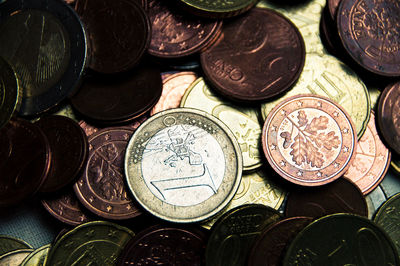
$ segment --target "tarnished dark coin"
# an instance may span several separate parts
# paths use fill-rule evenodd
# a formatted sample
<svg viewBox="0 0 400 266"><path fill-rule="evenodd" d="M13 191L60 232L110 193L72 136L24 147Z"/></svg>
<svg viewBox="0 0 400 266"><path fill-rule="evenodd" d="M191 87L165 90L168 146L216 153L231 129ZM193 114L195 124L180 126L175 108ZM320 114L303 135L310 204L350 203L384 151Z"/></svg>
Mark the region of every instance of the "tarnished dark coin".
<svg viewBox="0 0 400 266"><path fill-rule="evenodd" d="M85 25L88 33L88 41L90 49L89 67L97 72L106 73L117 73L125 71L137 65L147 48L150 42L151 31L149 19L143 8L134 0L115 0L111 1L83 0L77 0L75 9Z"/></svg>
<svg viewBox="0 0 400 266"><path fill-rule="evenodd" d="M29 244L22 240L8 236L2 235L0 235L0 256L9 252L20 249L30 249L32 248Z"/></svg>
<svg viewBox="0 0 400 266"><path fill-rule="evenodd" d="M68 191L60 193L56 196L51 197L47 197L41 201L42 204L47 211L54 217L58 220L64 223L75 226L89 221L90 219L88 216L79 204L75 194L72 189Z"/></svg>
<svg viewBox="0 0 400 266"><path fill-rule="evenodd" d="M51 161L50 147L47 139L42 131L38 126L33 124L28 121L21 119L13 119L0 130L0 143L6 144L0 148L0 207L5 207L17 204L30 197L37 192L45 180L49 172Z"/></svg>
<svg viewBox="0 0 400 266"><path fill-rule="evenodd" d="M285 91L297 80L304 66L305 54L305 48L303 39L295 25L282 15L269 9L254 8L240 18L224 24L222 31L222 38L214 45L201 54L201 64L206 77L219 93L233 100L249 102L265 100Z"/></svg>
<svg viewBox="0 0 400 266"><path fill-rule="evenodd" d="M123 76L115 77L107 77L101 78L97 77L87 78L83 84L79 92L72 97L71 101L73 108L86 118L94 122L108 125L122 122L126 123L142 115L148 111L156 104L160 97L162 92L162 83L160 71L158 69L143 66L137 69L132 73L127 74Z"/></svg>
<svg viewBox="0 0 400 266"><path fill-rule="evenodd" d="M204 0L206 1L200 0L181 0L182 5L188 10L192 12L193 14L201 16L208 18L225 18L229 17L236 16L245 12L254 6L258 1L256 0L236 0L230 1L222 0L224 1Z"/></svg>
<svg viewBox="0 0 400 266"><path fill-rule="evenodd" d="M399 155L400 153L400 126L399 122L400 116L400 82L386 86L379 99L377 115L377 119L380 132L384 139L386 144L391 148Z"/></svg>
<svg viewBox="0 0 400 266"><path fill-rule="evenodd" d="M284 266L293 265L293 266L304 265L316 266L325 265L367 265L371 266L392 265L399 265L400 261L394 245L385 232L374 223L366 218L349 214L334 214L319 219L311 223L302 231L297 236L291 244L285 256L283 263Z"/></svg>
<svg viewBox="0 0 400 266"><path fill-rule="evenodd" d="M45 182L40 188L40 192L54 192L64 187L77 179L79 174L86 162L88 153L88 145L87 138L84 132L78 124L70 118L63 116L52 116L42 117L39 121L35 122L44 132L49 142L52 155L52 161L49 174Z"/></svg>
<svg viewBox="0 0 400 266"><path fill-rule="evenodd" d="M285 214L290 217L302 216L318 218L333 213L352 213L367 217L368 215L368 210L366 201L361 191L356 185L344 178L341 178L327 185L316 188L310 188L292 191L288 194L287 198Z"/></svg>
<svg viewBox="0 0 400 266"><path fill-rule="evenodd" d="M159 0L149 0L149 17L152 24L152 35L150 45L148 51L151 55L164 58L176 58L190 55L199 51L208 45L210 41L214 40L216 35L220 33L222 22L214 20L206 20L187 15L175 7L170 5L173 3Z"/></svg>
<svg viewBox="0 0 400 266"><path fill-rule="evenodd" d="M43 1L27 0L5 1L0 8L0 56L4 57L12 66L20 79L23 95L19 114L25 116L31 116L39 114L56 105L72 93L79 83L82 75L86 60L86 36L80 20L74 11L64 2L56 0Z"/></svg>
<svg viewBox="0 0 400 266"><path fill-rule="evenodd" d="M373 0L342 0L337 13L337 22L339 34L343 44L349 55L361 66L369 71L382 76L400 76L400 33L398 29L400 21L400 1L386 0L379 1Z"/></svg>
<svg viewBox="0 0 400 266"><path fill-rule="evenodd" d="M258 236L249 254L248 266L276 266L281 264L287 247L300 231L312 221L312 218L306 217L292 217L277 222L266 229Z"/></svg>
<svg viewBox="0 0 400 266"><path fill-rule="evenodd" d="M0 128L4 126L10 119L14 113L15 110L18 109L18 104L20 104L20 99L22 96L22 92L19 81L16 74L12 68L4 59L0 57Z"/></svg>
<svg viewBox="0 0 400 266"><path fill-rule="evenodd" d="M281 215L275 210L269 207L259 204L249 204L243 205L226 212L211 228L211 234L206 249L206 265L228 265L232 266L241 265L245 265L249 251L253 243L260 233L270 225L282 219Z"/></svg>
<svg viewBox="0 0 400 266"><path fill-rule="evenodd" d="M110 219L116 219L116 220L133 218L141 214L128 193L124 184L124 163L125 151L129 140L134 131L129 128L107 128L98 131L89 137L89 155L87 164L82 175L74 186L75 193L82 204L92 212L99 216Z"/></svg>
<svg viewBox="0 0 400 266"><path fill-rule="evenodd" d="M341 1L342 0L327 0L326 3L327 6L329 11L330 17L333 20L331 21L335 21L337 16L337 12L339 5Z"/></svg>
<svg viewBox="0 0 400 266"><path fill-rule="evenodd" d="M198 266L205 265L204 255L207 239L204 233L197 229L193 228L184 228L155 226L144 230L131 239L125 247L121 254L117 265L123 266L124 265L183 265Z"/></svg>

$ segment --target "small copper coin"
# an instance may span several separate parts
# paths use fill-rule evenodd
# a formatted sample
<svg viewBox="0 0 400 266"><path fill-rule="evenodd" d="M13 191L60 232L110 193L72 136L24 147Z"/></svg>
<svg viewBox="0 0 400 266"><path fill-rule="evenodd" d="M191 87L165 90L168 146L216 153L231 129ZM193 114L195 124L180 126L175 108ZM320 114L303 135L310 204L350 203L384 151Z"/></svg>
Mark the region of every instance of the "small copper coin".
<svg viewBox="0 0 400 266"><path fill-rule="evenodd" d="M343 175L349 167L355 154L357 141L357 135L352 121L344 109L329 99L321 96L311 95L298 95L284 100L270 112L264 125L262 139L264 152L270 164L277 173L285 179L296 184L306 186L317 186L329 183Z"/></svg>
<svg viewBox="0 0 400 266"><path fill-rule="evenodd" d="M285 250L288 245L304 227L308 225L313 219L308 217L292 217L277 222L269 227L260 234L253 245L249 255L248 266L274 266L281 265L284 255Z"/></svg>
<svg viewBox="0 0 400 266"><path fill-rule="evenodd" d="M285 91L297 80L303 68L305 59L305 48L303 38L294 24L281 14L268 9L254 8L240 18L224 24L222 31L222 38L214 45L201 54L201 64L206 77L219 93L234 100L248 102L265 100Z"/></svg>
<svg viewBox="0 0 400 266"><path fill-rule="evenodd" d="M171 5L171 1L151 0L149 2L149 17L152 24L152 33L151 42L148 51L151 55L164 58L176 58L190 55L199 51L208 45L210 41L214 40L219 33L223 22L215 20L206 20L187 15L175 7Z"/></svg>
<svg viewBox="0 0 400 266"><path fill-rule="evenodd" d="M366 201L360 189L352 182L344 178L341 178L327 185L316 188L305 188L295 191L291 191L287 197L285 213L289 217L303 216L316 218L335 213L352 213L367 217L368 215L368 210Z"/></svg>
<svg viewBox="0 0 400 266"><path fill-rule="evenodd" d="M89 120L106 125L118 123L126 123L146 113L156 104L160 97L162 92L162 85L161 74L158 69L143 66L139 68L134 72L117 78L115 77L101 78L97 77L87 78L79 92L71 98L71 102L74 109Z"/></svg>
<svg viewBox="0 0 400 266"><path fill-rule="evenodd" d="M334 21L336 20L337 12L339 5L341 1L342 0L327 0L327 4L330 16L333 22Z"/></svg>
<svg viewBox="0 0 400 266"><path fill-rule="evenodd" d="M379 1L373 0L342 0L337 13L337 21L339 34L343 44L348 53L359 65L373 73L384 76L400 76L400 33L398 29L400 21L400 1L386 0Z"/></svg>
<svg viewBox="0 0 400 266"><path fill-rule="evenodd" d="M159 226L155 226L147 229L139 233L127 243L121 254L117 265L123 266L124 265L183 265L198 266L205 265L204 256L207 239L204 233L194 228L163 227Z"/></svg>
<svg viewBox="0 0 400 266"><path fill-rule="evenodd" d="M1 146L0 153L0 207L5 207L17 204L30 197L37 192L45 180L49 172L51 161L51 156L49 144L42 130L37 126L23 119L11 119L0 131L0 143L5 144Z"/></svg>
<svg viewBox="0 0 400 266"><path fill-rule="evenodd" d="M54 192L73 182L78 176L86 162L88 153L88 144L86 135L79 125L73 120L67 117L54 115L41 118L39 121L35 122L43 131L49 141L50 147L52 154L52 161L49 174L45 182L40 188L40 192Z"/></svg>
<svg viewBox="0 0 400 266"><path fill-rule="evenodd" d="M89 221L88 217L80 206L75 194L72 189L68 191L61 194L56 197L43 199L41 202L45 209L54 217L58 220L64 223L75 226Z"/></svg>
<svg viewBox="0 0 400 266"><path fill-rule="evenodd" d="M387 147L381 141L375 125L375 116L373 112L371 112L371 116L366 130L361 138L358 142L355 158L353 162L344 176L354 182L361 190L365 194L367 194L376 188L385 176L390 164L391 154Z"/></svg>
<svg viewBox="0 0 400 266"><path fill-rule="evenodd" d="M398 154L400 154L400 82L387 86L380 96L378 106L377 116L378 124L380 131L386 143Z"/></svg>
<svg viewBox="0 0 400 266"><path fill-rule="evenodd" d="M111 1L83 0L77 0L75 8L78 14L85 25L88 33L88 41L90 49L90 54L89 67L97 72L106 73L117 73L125 71L137 65L149 45L151 33L150 24L148 17L141 5L133 0L115 0Z"/></svg>
<svg viewBox="0 0 400 266"><path fill-rule="evenodd" d="M89 137L89 156L87 164L83 174L74 186L75 193L82 204L92 212L99 216L109 219L115 219L115 220L132 218L142 214L135 205L127 191L124 182L125 177L123 167L126 147L130 138L134 131L129 128L107 128L98 131Z"/></svg>

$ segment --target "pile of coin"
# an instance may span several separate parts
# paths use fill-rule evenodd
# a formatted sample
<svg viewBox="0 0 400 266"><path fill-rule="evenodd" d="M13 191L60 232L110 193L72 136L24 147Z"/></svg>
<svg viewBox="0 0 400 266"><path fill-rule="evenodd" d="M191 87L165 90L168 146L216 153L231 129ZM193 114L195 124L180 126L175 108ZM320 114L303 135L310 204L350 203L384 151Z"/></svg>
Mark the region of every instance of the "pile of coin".
<svg viewBox="0 0 400 266"><path fill-rule="evenodd" d="M345 265L400 265L400 231L397 226L400 184L396 177L400 172L400 130L398 124L400 60L400 4L395 1L350 0L332 1L315 0L288 4L270 1L238 0L232 1L162 0L64 1L0 0L0 206L6 214L30 201L38 201L49 214L45 217L66 227L52 242L34 250L28 243L10 236L0 236L0 264L11 265Z"/></svg>

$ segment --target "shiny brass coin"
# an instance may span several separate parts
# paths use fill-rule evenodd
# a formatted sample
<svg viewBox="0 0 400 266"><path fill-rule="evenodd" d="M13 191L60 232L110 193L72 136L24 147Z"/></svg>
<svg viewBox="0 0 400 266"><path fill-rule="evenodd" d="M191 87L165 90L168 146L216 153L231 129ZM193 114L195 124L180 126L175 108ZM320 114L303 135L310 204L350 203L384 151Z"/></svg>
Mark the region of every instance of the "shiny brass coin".
<svg viewBox="0 0 400 266"><path fill-rule="evenodd" d="M184 6L193 13L197 15L209 18L223 18L235 16L240 14L246 11L256 4L258 0L235 0L231 1L199 0L181 0Z"/></svg>
<svg viewBox="0 0 400 266"><path fill-rule="evenodd" d="M115 265L119 255L127 243L135 234L127 228L109 222L99 221L95 222L90 222L76 227L59 238L49 252L46 265L55 265L59 266L63 265L67 266L74 265Z"/></svg>
<svg viewBox="0 0 400 266"><path fill-rule="evenodd" d="M35 250L32 249L18 249L20 250L15 250L7 253L0 256L0 265L9 266L20 265L25 258Z"/></svg>
<svg viewBox="0 0 400 266"><path fill-rule="evenodd" d="M356 151L357 139L353 124L349 116L342 107L327 98L314 95L298 95L284 100L270 112L264 125L262 138L264 154L275 171L285 179L296 184L307 186L316 186L330 183L344 174L348 169Z"/></svg>
<svg viewBox="0 0 400 266"><path fill-rule="evenodd" d="M366 86L350 68L334 57L327 55L321 56L314 54L307 54L304 69L298 81L290 91L280 98L274 101L262 103L261 112L264 120L274 107L281 101L295 95L309 93L327 97L343 107L350 116L355 125L358 138L362 136L367 126L370 116L371 108L369 95Z"/></svg>
<svg viewBox="0 0 400 266"><path fill-rule="evenodd" d="M17 76L15 72L9 64L5 60L0 57L0 128L6 124L9 120L17 108L19 102L22 95Z"/></svg>
<svg viewBox="0 0 400 266"><path fill-rule="evenodd" d="M252 107L246 107L235 105L214 93L205 82L203 78L199 78L194 82L186 92L182 99L180 106L194 108L204 111L216 117L225 123L233 132L241 148L243 160L243 171L252 171L262 166L262 163L260 154L261 136L261 126L259 122L260 116L258 108Z"/></svg>
<svg viewBox="0 0 400 266"><path fill-rule="evenodd" d="M23 240L8 236L2 235L0 235L0 256L4 254L15 250L22 249L30 249L32 248L29 244L24 241Z"/></svg>
<svg viewBox="0 0 400 266"><path fill-rule="evenodd" d="M136 199L147 211L160 218L175 222L197 222L211 217L224 208L234 196L239 186L242 173L242 158L239 146L233 134L226 125L216 118L205 112L188 108L178 108L161 112L151 117L142 124L133 135L128 144L125 157L125 173L130 190Z"/></svg>
<svg viewBox="0 0 400 266"><path fill-rule="evenodd" d="M335 215L326 216L313 222L297 235L291 244L285 256L283 263L284 266L295 265L310 265L314 266L327 265L370 265L374 266L389 265L399 265L400 261L395 246L384 231L373 222L365 218L359 216L348 214L333 214Z"/></svg>
<svg viewBox="0 0 400 266"><path fill-rule="evenodd" d="M25 258L20 265L23 266L41 266L45 265L45 260L46 262L47 255L50 249L50 244L48 245L46 245L39 248L34 251Z"/></svg>

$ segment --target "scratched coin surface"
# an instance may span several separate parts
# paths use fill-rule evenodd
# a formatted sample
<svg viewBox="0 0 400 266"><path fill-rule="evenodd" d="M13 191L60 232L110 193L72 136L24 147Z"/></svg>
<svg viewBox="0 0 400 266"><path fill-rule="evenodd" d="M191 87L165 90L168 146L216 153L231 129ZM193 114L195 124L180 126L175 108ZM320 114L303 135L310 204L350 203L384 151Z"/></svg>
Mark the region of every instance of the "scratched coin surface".
<svg viewBox="0 0 400 266"><path fill-rule="evenodd" d="M86 62L86 38L84 29L76 13L64 2L56 0L43 1L25 0L5 1L1 6L0 14L0 56L4 57L11 65L17 74L23 91L23 95L19 114L25 116L34 116L48 110L63 100L73 92L79 84Z"/></svg>
<svg viewBox="0 0 400 266"><path fill-rule="evenodd" d="M288 193L285 211L285 215L289 217L304 216L318 218L329 214L338 213L351 213L367 217L368 213L367 203L360 189L352 182L344 178L341 178L331 183L320 187L305 188L294 190Z"/></svg>
<svg viewBox="0 0 400 266"><path fill-rule="evenodd" d="M18 107L17 107L20 103L20 99L22 96L22 91L20 88L20 84L16 74L12 67L2 58L0 56L0 128L4 126L10 119Z"/></svg>
<svg viewBox="0 0 400 266"><path fill-rule="evenodd" d="M248 266L273 266L280 265L282 261L287 247L290 243L303 228L312 222L312 218L306 217L292 217L277 222L271 225L258 236L253 244L249 254Z"/></svg>
<svg viewBox="0 0 400 266"><path fill-rule="evenodd" d="M329 99L321 96L311 95L298 95L284 100L270 112L264 125L262 139L264 153L273 169L283 178L298 185L309 186L318 186L334 181L345 173L349 167L354 157L357 143L356 131L350 118L344 109Z"/></svg>
<svg viewBox="0 0 400 266"><path fill-rule="evenodd" d="M355 158L353 162L344 176L354 182L361 190L364 194L368 194L370 192L379 184L386 174L390 164L391 158L391 154L387 147L381 141L375 125L375 116L372 111L371 117L366 130L361 138L358 142Z"/></svg>
<svg viewBox="0 0 400 266"><path fill-rule="evenodd" d="M228 265L233 266L246 265L248 254L254 241L261 233L265 229L270 225L282 219L281 215L275 209L258 204L248 204L233 209L226 213L213 225L206 249L206 265Z"/></svg>
<svg viewBox="0 0 400 266"><path fill-rule="evenodd" d="M386 87L382 93L379 99L377 115L377 119L379 128L385 142L391 148L399 155L400 153L400 94L400 83L398 82Z"/></svg>
<svg viewBox="0 0 400 266"><path fill-rule="evenodd" d="M88 161L82 175L78 180L74 186L74 190L81 203L92 212L99 216L110 219L116 219L116 220L133 218L141 214L139 210L135 205L124 185L124 163L125 151L129 140L134 131L129 128L122 128L114 127L100 130L93 134L89 138L89 152Z"/></svg>
<svg viewBox="0 0 400 266"><path fill-rule="evenodd" d="M189 265L198 266L205 265L205 261L204 257L207 240L206 235L201 231L196 228L182 228L171 226L164 227L160 226L154 226L146 229L142 231L129 241L121 254L117 265L123 266L124 265Z"/></svg>
<svg viewBox="0 0 400 266"><path fill-rule="evenodd" d="M148 51L151 55L164 58L175 58L187 56L196 53L208 45L210 41L214 40L216 35L220 33L220 29L222 25L222 21L212 20L205 20L193 16L189 16L169 2L158 0L150 0L148 13L152 26L152 35L150 45Z"/></svg>
<svg viewBox="0 0 400 266"><path fill-rule="evenodd" d="M85 25L88 33L88 42L90 49L90 58L88 66L92 69L98 72L111 74L126 71L138 64L149 45L151 33L150 24L148 17L141 5L137 1L129 0L100 1L94 0L77 0L75 9Z"/></svg>
<svg viewBox="0 0 400 266"><path fill-rule="evenodd" d="M47 255L50 249L50 245L46 245L37 249L31 253L24 259L20 265L21 266L41 266L45 265L45 261L47 257Z"/></svg>
<svg viewBox="0 0 400 266"><path fill-rule="evenodd" d="M0 265L11 265L9 266L17 265L21 265L24 259L34 251L33 249L21 249L19 250L11 251L11 252L4 254L0 256Z"/></svg>
<svg viewBox="0 0 400 266"><path fill-rule="evenodd" d="M343 44L349 55L362 67L376 74L387 76L400 76L400 33L397 28L400 22L400 5L399 1L387 0L342 0L338 10L337 21L339 34Z"/></svg>
<svg viewBox="0 0 400 266"><path fill-rule="evenodd" d="M67 266L74 265L115 265L120 254L127 243L135 235L130 229L113 223L102 221L96 221L83 224L76 227L59 238L53 246L50 251L45 265L63 265Z"/></svg>
<svg viewBox="0 0 400 266"><path fill-rule="evenodd" d="M400 193L398 193L388 199L379 209L374 218L374 222L376 222L387 233L394 243L400 255L400 231L398 227L398 222L400 218Z"/></svg>
<svg viewBox="0 0 400 266"><path fill-rule="evenodd" d="M260 116L258 108L250 107L245 107L236 105L214 93L205 82L203 78L199 78L192 84L183 97L181 103L181 107L188 107L201 110L213 115L225 123L233 132L240 146L243 159L243 171L253 171L261 167L262 163L260 152L261 150L261 133Z"/></svg>
<svg viewBox="0 0 400 266"><path fill-rule="evenodd" d="M201 0L181 0L181 2L188 10L197 15L202 16L208 18L225 18L239 15L248 10L255 5L259 1L255 0L238 0L228 1L224 0L220 1L206 0L205 1Z"/></svg>
<svg viewBox="0 0 400 266"><path fill-rule="evenodd" d="M184 71L173 74L169 75L164 79L164 74L163 76L163 81L162 94L159 100L155 106L154 106L150 112L150 115L154 115L154 114L164 110L180 107L181 100L186 91L190 86L197 78L197 74L194 72Z"/></svg>
<svg viewBox="0 0 400 266"><path fill-rule="evenodd" d="M211 47L201 54L201 65L206 77L219 93L233 100L246 102L266 100L289 89L292 84L297 80L304 66L305 54L305 48L303 39L297 28L286 17L270 9L254 8L240 18L224 24L222 31L223 38L219 40Z"/></svg>
<svg viewBox="0 0 400 266"><path fill-rule="evenodd" d="M136 131L129 142L125 158L125 173L130 190L140 204L148 211L158 217L169 221L180 222L195 222L207 219L223 209L233 198L239 186L242 173L242 159L239 146L233 134L226 125L211 115L199 110L187 108L178 108L161 112L149 118Z"/></svg>
<svg viewBox="0 0 400 266"><path fill-rule="evenodd" d="M0 235L0 256L4 254L15 250L22 249L30 249L32 248L29 244L24 241L23 240L11 237L10 236Z"/></svg>
<svg viewBox="0 0 400 266"><path fill-rule="evenodd" d="M307 54L305 66L303 71L298 81L291 90L281 97L272 101L267 101L262 104L261 111L264 120L274 107L285 98L300 94L313 94L327 97L343 107L350 116L356 127L357 136L361 137L367 126L370 117L371 107L369 94L367 88L361 80L352 69L334 57L329 55Z"/></svg>
<svg viewBox="0 0 400 266"><path fill-rule="evenodd" d="M370 265L374 266L387 265L399 265L400 261L394 245L385 232L371 221L366 218L349 214L334 214L319 219L313 222L297 235L291 244L285 256L283 263L284 266L293 265L356 265Z"/></svg>

